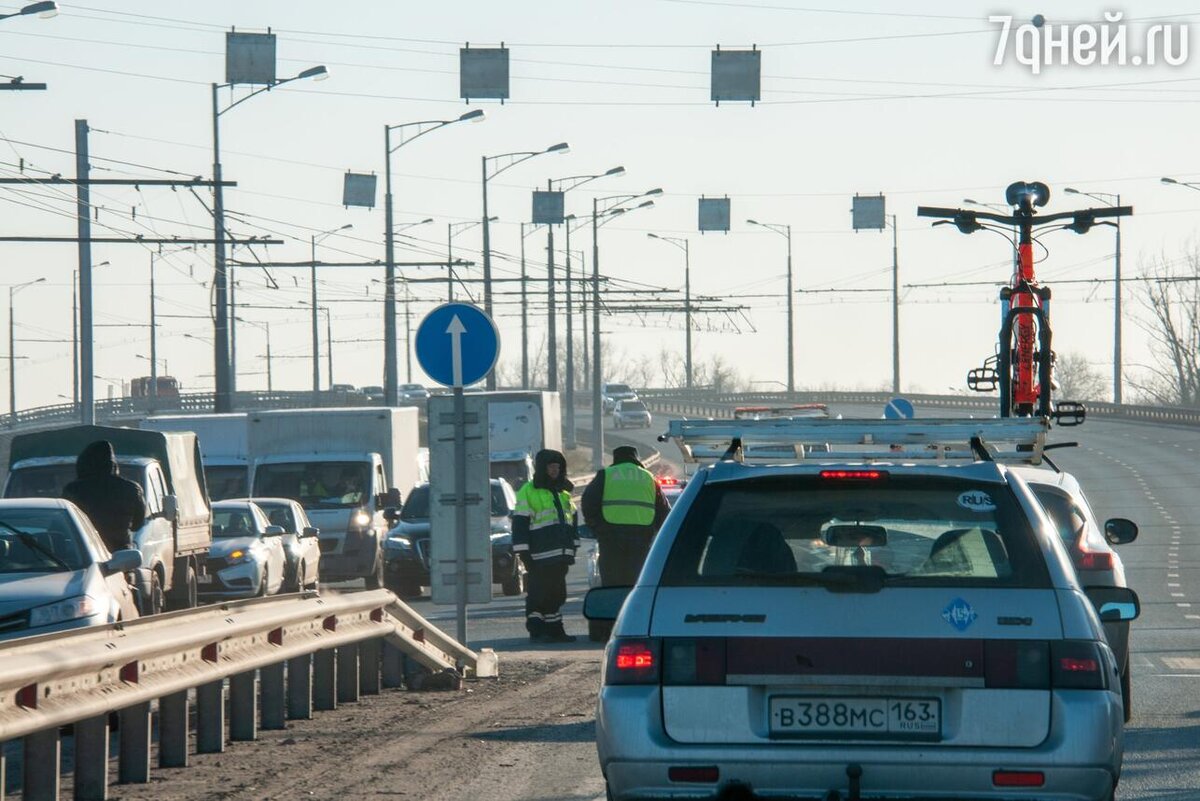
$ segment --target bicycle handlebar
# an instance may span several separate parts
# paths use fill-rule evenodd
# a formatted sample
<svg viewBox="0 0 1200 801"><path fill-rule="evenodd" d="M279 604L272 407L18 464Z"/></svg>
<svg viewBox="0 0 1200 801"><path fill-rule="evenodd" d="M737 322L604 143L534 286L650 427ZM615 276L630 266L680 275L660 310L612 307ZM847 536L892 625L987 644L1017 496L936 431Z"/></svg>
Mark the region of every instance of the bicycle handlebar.
<svg viewBox="0 0 1200 801"><path fill-rule="evenodd" d="M1131 216L1133 212L1132 206L1101 207L1059 212L1051 214L1027 217L1021 217L968 209L918 206L916 216L942 218L956 220L961 218L971 220L983 219L1003 224L1016 226L1031 220L1034 226L1064 220L1073 220L1081 217L1098 218Z"/></svg>

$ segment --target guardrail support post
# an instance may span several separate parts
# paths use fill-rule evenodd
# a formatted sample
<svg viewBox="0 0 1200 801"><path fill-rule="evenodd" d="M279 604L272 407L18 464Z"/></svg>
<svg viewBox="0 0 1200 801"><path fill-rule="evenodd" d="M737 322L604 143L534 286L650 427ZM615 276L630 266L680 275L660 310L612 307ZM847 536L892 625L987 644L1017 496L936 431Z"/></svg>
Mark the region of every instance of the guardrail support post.
<svg viewBox="0 0 1200 801"><path fill-rule="evenodd" d="M109 744L109 724L107 715L100 715L74 723L74 800L79 801L103 801L107 800Z"/></svg>
<svg viewBox="0 0 1200 801"><path fill-rule="evenodd" d="M285 662L280 662L260 669L260 685L261 689L260 712L260 727L264 730L281 730L286 728L284 681Z"/></svg>
<svg viewBox="0 0 1200 801"><path fill-rule="evenodd" d="M28 735L24 738L23 759L23 785L22 800L27 801L58 801L60 788L61 743L58 728L53 728Z"/></svg>
<svg viewBox="0 0 1200 801"><path fill-rule="evenodd" d="M336 649L322 649L314 654L313 676L312 708L316 711L336 710L338 697L337 692L337 676L338 670L336 656Z"/></svg>
<svg viewBox="0 0 1200 801"><path fill-rule="evenodd" d="M119 711L119 752L118 783L148 783L150 779L151 749L151 706L148 701Z"/></svg>
<svg viewBox="0 0 1200 801"><path fill-rule="evenodd" d="M230 741L254 741L257 736L257 679L255 669L230 676Z"/></svg>
<svg viewBox="0 0 1200 801"><path fill-rule="evenodd" d="M307 654L287 660L287 717L294 720L299 719L304 720L311 719L313 707L313 654Z"/></svg>
<svg viewBox="0 0 1200 801"><path fill-rule="evenodd" d="M359 698L360 687L359 682L359 650L357 642L341 646L336 649L337 659L337 701L341 703L356 702Z"/></svg>
<svg viewBox="0 0 1200 801"><path fill-rule="evenodd" d="M196 690L196 753L220 753L224 751L225 744L224 735L225 724L224 683L222 679L198 686Z"/></svg>
<svg viewBox="0 0 1200 801"><path fill-rule="evenodd" d="M188 692L185 690L159 698L159 766L163 768L184 767L188 766L189 746L189 711Z"/></svg>
<svg viewBox="0 0 1200 801"><path fill-rule="evenodd" d="M0 740L0 801L4 801L5 796L6 778L6 758L5 751L6 743Z"/></svg>
<svg viewBox="0 0 1200 801"><path fill-rule="evenodd" d="M381 640L377 638L363 641L359 645L360 652L359 657L360 688L363 695L376 695L380 693L380 650Z"/></svg>
<svg viewBox="0 0 1200 801"><path fill-rule="evenodd" d="M404 683L405 664L406 658L402 650L391 642L384 640L382 646L382 682L384 688L401 688Z"/></svg>

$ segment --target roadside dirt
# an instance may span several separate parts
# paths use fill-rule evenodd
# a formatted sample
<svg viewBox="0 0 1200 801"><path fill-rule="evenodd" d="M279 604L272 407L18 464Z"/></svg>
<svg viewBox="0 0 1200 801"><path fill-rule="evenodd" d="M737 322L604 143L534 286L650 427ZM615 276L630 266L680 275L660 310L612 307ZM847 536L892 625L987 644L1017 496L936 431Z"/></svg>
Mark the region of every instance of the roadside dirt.
<svg viewBox="0 0 1200 801"><path fill-rule="evenodd" d="M601 652L594 650L521 651L502 654L500 679L468 681L458 692L417 692L390 690L304 721L291 722L285 731L262 732L257 743L229 743L225 754L193 755L188 769L154 770L149 785L111 785L110 798L125 801L208 800L330 799L387 798L438 801L483 797L493 801L590 801L605 796L594 749L594 710Z"/></svg>

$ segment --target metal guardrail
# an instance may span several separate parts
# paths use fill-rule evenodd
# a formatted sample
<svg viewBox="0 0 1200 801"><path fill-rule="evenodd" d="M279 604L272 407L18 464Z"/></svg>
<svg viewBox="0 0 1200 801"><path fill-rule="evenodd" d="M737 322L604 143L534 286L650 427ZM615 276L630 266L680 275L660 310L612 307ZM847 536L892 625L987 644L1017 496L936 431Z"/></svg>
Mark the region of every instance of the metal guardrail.
<svg viewBox="0 0 1200 801"><path fill-rule="evenodd" d="M103 799L108 796L109 714L119 714L119 782L149 783L153 726L152 704L157 703L159 767L187 766L191 699L194 690L196 753L222 752L226 742L226 679L228 683L228 740L255 740L259 729L284 729L288 719L308 719L313 713L406 683L407 658L432 671L473 671L495 675L494 654L482 658L447 636L385 589L323 596L317 593L237 602L140 619L132 622L15 640L0 647L0 742L23 739L22 798L31 801L57 800L60 790L61 726L74 726L74 798ZM0 800L4 793L3 752L0 748Z"/></svg>

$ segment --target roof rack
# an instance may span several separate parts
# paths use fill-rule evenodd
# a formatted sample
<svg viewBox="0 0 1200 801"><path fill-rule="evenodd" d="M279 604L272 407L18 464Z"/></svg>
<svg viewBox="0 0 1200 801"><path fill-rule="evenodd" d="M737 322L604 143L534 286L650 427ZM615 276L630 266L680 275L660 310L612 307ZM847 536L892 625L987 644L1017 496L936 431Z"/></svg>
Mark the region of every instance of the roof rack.
<svg viewBox="0 0 1200 801"><path fill-rule="evenodd" d="M1015 461L1035 465L1042 464L1048 418L1004 418L994 419L928 418L907 420L838 419L670 420L667 432L659 437L659 441L675 440L686 463L725 461L768 463L793 462L810 459L859 462L969 459L973 461Z"/></svg>

